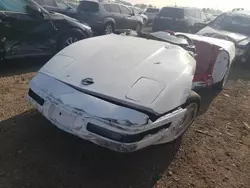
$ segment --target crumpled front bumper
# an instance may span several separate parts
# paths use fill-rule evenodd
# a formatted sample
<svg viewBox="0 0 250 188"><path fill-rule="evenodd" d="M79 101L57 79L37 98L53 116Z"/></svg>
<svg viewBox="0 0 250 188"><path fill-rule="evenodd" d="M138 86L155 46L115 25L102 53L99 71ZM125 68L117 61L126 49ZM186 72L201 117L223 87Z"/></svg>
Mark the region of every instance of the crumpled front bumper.
<svg viewBox="0 0 250 188"><path fill-rule="evenodd" d="M186 110L187 109L179 108L161 117L153 122L149 120L148 116L140 112L113 104L78 91L63 83L48 76L38 73L38 75L31 81L28 99L32 105L56 126L60 129L101 146L120 152L132 152L146 147L152 145L165 143L175 140L175 135L185 116ZM102 107L97 105L104 105L104 109L102 111ZM79 104L83 106L79 109ZM123 119L127 117L129 119ZM109 112L111 109L112 113Z"/></svg>

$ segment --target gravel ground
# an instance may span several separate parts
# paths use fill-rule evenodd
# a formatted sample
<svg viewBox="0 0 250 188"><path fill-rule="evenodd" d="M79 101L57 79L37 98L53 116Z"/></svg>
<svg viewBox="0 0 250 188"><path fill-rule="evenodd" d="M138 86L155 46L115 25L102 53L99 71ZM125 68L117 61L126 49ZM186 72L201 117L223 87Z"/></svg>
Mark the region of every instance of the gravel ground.
<svg viewBox="0 0 250 188"><path fill-rule="evenodd" d="M26 100L26 96L29 81L45 60L41 59L31 59L9 63L0 68L0 188L99 188L132 188L136 187L140 188L187 187L208 188L217 187L227 188L236 187L250 187L250 81L250 69L246 70L237 68L233 69L227 88L220 93L207 89L199 92L202 97L202 109L198 118L182 139L170 144L148 148L131 154L119 154L102 148L64 132L56 128L29 105Z"/></svg>

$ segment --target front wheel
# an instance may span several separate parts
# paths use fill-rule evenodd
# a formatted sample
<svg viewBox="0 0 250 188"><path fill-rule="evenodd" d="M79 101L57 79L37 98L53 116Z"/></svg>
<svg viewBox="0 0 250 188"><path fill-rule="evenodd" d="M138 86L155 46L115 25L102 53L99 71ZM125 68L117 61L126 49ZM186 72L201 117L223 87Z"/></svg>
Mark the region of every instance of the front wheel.
<svg viewBox="0 0 250 188"><path fill-rule="evenodd" d="M59 38L58 43L58 50L61 50L66 47L80 40L87 38L87 36L81 31L77 29L71 29L65 33Z"/></svg>
<svg viewBox="0 0 250 188"><path fill-rule="evenodd" d="M104 34L106 35L110 34L114 32L114 25L111 23L107 23L106 25L105 23L104 30Z"/></svg>
<svg viewBox="0 0 250 188"><path fill-rule="evenodd" d="M142 29L142 24L141 23L137 23L135 30L138 34L141 33Z"/></svg>

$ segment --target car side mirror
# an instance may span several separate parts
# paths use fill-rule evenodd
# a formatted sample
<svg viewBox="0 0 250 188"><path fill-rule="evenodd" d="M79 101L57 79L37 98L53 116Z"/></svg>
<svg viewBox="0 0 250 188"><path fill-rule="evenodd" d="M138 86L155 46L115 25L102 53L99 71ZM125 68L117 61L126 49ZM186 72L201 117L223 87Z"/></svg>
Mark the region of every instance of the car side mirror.
<svg viewBox="0 0 250 188"><path fill-rule="evenodd" d="M30 4L26 6L26 10L29 15L36 18L43 19L44 17L42 11L39 7L35 5L30 5Z"/></svg>

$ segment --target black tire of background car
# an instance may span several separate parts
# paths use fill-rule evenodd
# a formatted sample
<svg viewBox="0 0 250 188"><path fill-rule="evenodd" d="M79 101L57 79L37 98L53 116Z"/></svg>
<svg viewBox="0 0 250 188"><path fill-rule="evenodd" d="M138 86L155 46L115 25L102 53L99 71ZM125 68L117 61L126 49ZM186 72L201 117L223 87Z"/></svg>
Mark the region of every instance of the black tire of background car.
<svg viewBox="0 0 250 188"><path fill-rule="evenodd" d="M217 83L212 86L213 88L214 89L219 91L223 90L224 86L225 87L228 80L229 74L230 74L231 66L230 66L224 76L222 80L221 81Z"/></svg>
<svg viewBox="0 0 250 188"><path fill-rule="evenodd" d="M141 33L143 25L141 24L143 23L137 23L135 30L138 34Z"/></svg>
<svg viewBox="0 0 250 188"><path fill-rule="evenodd" d="M82 31L78 29L74 28L67 30L66 32L62 33L58 40L57 44L58 50L61 50L71 44L73 44L73 43L83 39L87 38L87 35Z"/></svg>
<svg viewBox="0 0 250 188"><path fill-rule="evenodd" d="M108 34L114 33L115 29L115 27L113 23L111 22L107 22L109 23L106 23L104 27L103 34L107 35Z"/></svg>

